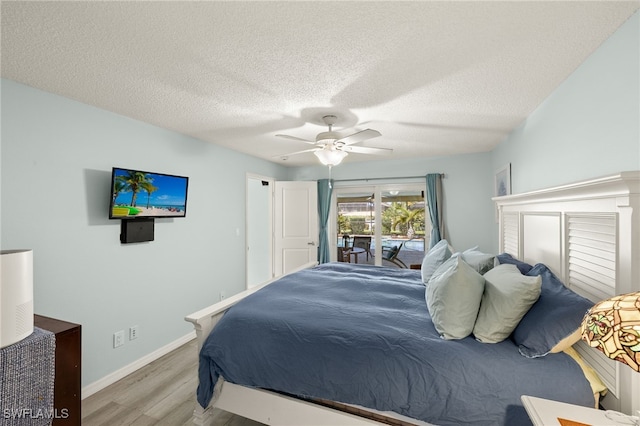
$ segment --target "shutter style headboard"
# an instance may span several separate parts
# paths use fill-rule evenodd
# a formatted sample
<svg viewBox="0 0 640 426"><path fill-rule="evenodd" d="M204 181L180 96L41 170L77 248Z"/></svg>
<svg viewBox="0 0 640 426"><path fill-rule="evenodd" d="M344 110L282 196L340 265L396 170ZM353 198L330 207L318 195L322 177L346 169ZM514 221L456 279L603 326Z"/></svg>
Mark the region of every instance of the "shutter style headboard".
<svg viewBox="0 0 640 426"><path fill-rule="evenodd" d="M640 290L640 171L631 171L542 190L494 198L498 208L499 224L499 250L531 264L544 263L572 290L594 301L598 301L611 296ZM602 400L602 406L631 414L640 409L640 375L624 365L609 359L581 342L575 346L579 353L598 373L609 389L609 395Z"/></svg>

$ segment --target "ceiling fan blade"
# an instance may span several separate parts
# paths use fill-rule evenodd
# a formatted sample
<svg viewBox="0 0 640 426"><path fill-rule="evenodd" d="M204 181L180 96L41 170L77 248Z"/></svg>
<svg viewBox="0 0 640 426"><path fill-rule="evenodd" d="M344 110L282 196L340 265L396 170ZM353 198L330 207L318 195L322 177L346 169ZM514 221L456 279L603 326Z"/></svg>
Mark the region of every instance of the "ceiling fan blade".
<svg viewBox="0 0 640 426"><path fill-rule="evenodd" d="M366 129L361 131L342 138L335 142L341 142L345 144L345 145L349 145L364 141L370 139L381 136L381 133L375 130L371 129Z"/></svg>
<svg viewBox="0 0 640 426"><path fill-rule="evenodd" d="M388 155L392 154L393 150L392 149L382 148L363 147L359 146L345 146L340 149L347 152L369 154L384 155Z"/></svg>
<svg viewBox="0 0 640 426"><path fill-rule="evenodd" d="M279 137L294 140L298 141L302 141L302 142L315 145L317 143L316 142L293 136L281 134L277 134L274 136Z"/></svg>
<svg viewBox="0 0 640 426"><path fill-rule="evenodd" d="M321 148L313 148L311 149L310 149L288 153L274 156L271 158L279 158L288 157L294 155L310 152L314 152L315 151L323 149Z"/></svg>

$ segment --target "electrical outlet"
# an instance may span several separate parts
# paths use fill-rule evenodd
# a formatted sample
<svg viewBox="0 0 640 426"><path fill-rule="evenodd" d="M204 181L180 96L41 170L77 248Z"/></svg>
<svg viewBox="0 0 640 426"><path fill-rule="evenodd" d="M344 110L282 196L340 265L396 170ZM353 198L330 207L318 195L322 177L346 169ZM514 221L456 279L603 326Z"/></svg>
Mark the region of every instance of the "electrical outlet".
<svg viewBox="0 0 640 426"><path fill-rule="evenodd" d="M226 296L225 295L224 291L220 291L219 295L219 299L220 301L224 300Z"/></svg>
<svg viewBox="0 0 640 426"><path fill-rule="evenodd" d="M129 330L129 340L133 340L138 338L138 325L133 325L135 326L131 326Z"/></svg>
<svg viewBox="0 0 640 426"><path fill-rule="evenodd" d="M121 346L125 344L124 331L122 330L119 331L114 333L113 340L113 347L116 348Z"/></svg>

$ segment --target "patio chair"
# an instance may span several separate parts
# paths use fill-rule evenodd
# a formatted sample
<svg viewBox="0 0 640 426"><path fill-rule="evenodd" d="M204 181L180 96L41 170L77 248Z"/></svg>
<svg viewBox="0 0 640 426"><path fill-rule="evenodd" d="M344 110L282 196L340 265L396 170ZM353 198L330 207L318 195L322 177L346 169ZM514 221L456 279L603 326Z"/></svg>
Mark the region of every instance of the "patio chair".
<svg viewBox="0 0 640 426"><path fill-rule="evenodd" d="M373 258L373 254L370 250L372 237L370 236L354 236L353 238L353 242L352 247L356 248L360 248L364 249L366 253L366 257L367 261L369 260L369 256L370 254Z"/></svg>
<svg viewBox="0 0 640 426"><path fill-rule="evenodd" d="M398 255L403 247L404 243L399 244L401 245L388 247L383 247L382 258L383 261L387 261L392 263L401 268L408 268L406 264L402 260L398 259Z"/></svg>
<svg viewBox="0 0 640 426"><path fill-rule="evenodd" d="M350 239L351 237L347 234L343 234L342 239L342 247L349 247L350 245Z"/></svg>
<svg viewBox="0 0 640 426"><path fill-rule="evenodd" d="M350 247L337 247L338 251L338 257L337 255L338 262L346 262L350 263L351 249Z"/></svg>

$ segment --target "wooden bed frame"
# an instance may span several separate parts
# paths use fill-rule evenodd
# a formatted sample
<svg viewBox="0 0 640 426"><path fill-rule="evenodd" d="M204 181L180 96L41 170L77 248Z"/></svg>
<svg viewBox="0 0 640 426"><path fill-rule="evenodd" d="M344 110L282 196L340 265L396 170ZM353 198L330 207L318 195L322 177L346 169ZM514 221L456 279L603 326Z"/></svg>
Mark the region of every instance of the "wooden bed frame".
<svg viewBox="0 0 640 426"><path fill-rule="evenodd" d="M499 212L499 250L532 264L544 263L573 290L594 301L615 295L640 290L640 171L634 171L527 193L494 198ZM313 419L316 424L349 425L373 425L390 424L384 413L372 413L373 418L365 418L336 409L267 391L239 386L224 381L220 390L220 396L205 410L196 401L193 422L199 425L211 424L213 407L267 424L284 425L302 425ZM602 400L603 407L631 414L640 409L640 375L623 365L610 360L598 352L579 342L575 347L580 354L599 374L609 389L609 395ZM271 283L270 281L187 316L185 320L192 323L196 330L199 351L207 336L227 309L248 295ZM404 418L412 424L425 425L426 423ZM316 265L310 262L297 270Z"/></svg>

